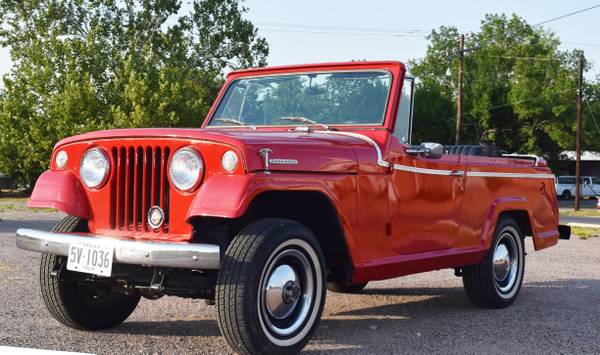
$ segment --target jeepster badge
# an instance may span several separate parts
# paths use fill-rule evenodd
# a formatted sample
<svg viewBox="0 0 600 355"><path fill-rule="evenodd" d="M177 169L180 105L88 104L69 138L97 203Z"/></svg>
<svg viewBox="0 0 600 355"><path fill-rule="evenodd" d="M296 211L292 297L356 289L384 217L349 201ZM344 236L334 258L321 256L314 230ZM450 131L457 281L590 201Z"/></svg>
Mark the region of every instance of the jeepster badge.
<svg viewBox="0 0 600 355"><path fill-rule="evenodd" d="M271 164L284 165L296 165L298 164L298 160L292 159L269 159L269 163Z"/></svg>
<svg viewBox="0 0 600 355"><path fill-rule="evenodd" d="M164 213L162 209L158 206L153 206L149 209L148 216L148 223L152 228L156 229L160 227L163 223L164 221Z"/></svg>

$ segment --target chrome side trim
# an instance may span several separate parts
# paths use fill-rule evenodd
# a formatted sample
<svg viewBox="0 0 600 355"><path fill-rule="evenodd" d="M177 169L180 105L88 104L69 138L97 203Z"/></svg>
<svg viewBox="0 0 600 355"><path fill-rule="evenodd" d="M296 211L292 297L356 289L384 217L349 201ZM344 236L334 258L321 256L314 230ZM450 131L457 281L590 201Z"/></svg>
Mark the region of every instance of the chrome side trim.
<svg viewBox="0 0 600 355"><path fill-rule="evenodd" d="M364 141L370 144L375 149L377 157L377 165L384 167L389 167L390 163L384 160L381 149L377 143L371 138L362 134L352 132L338 131L314 131L314 133L332 134L337 135L353 137Z"/></svg>
<svg viewBox="0 0 600 355"><path fill-rule="evenodd" d="M455 172L451 170L444 170L434 169L422 168L403 165L395 164L394 163L393 168L396 170L404 171L409 172L413 172L422 174L439 175L450 176L454 175Z"/></svg>
<svg viewBox="0 0 600 355"><path fill-rule="evenodd" d="M552 174L547 174L525 173L517 173L495 172L486 172L472 171L468 171L467 176L478 177L482 177L505 178L526 178L549 179L553 179L556 177Z"/></svg>
<svg viewBox="0 0 600 355"><path fill-rule="evenodd" d="M393 166L394 170L398 170L403 171L424 174L448 176L453 176L462 177L460 176L479 177L504 178L527 178L550 179L555 179L553 174L520 173L496 172L487 172L469 171L465 172L461 170L447 170L423 168L404 165L394 164Z"/></svg>
<svg viewBox="0 0 600 355"><path fill-rule="evenodd" d="M16 247L26 250L38 252L44 252L67 257L70 243L79 242L89 242L100 243L114 248L113 260L117 263L152 266L194 269L206 269L215 270L220 268L220 249L218 245L211 244L176 242L160 242L120 239L113 237L50 232L28 229L19 229L16 233Z"/></svg>

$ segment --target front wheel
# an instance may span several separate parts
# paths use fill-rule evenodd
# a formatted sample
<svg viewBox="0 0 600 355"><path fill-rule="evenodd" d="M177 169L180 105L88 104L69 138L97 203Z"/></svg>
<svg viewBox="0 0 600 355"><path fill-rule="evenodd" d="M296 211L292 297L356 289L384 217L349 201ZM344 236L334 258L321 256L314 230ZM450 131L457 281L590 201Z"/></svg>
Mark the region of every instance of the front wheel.
<svg viewBox="0 0 600 355"><path fill-rule="evenodd" d="M316 328L321 316L325 299L325 282L326 278L323 254L318 243L310 230L294 221L280 219L266 219L255 222L243 229L233 240L226 251L216 287L218 322L222 333L232 348L242 354L271 353L295 353L300 351L306 344Z"/></svg>
<svg viewBox="0 0 600 355"><path fill-rule="evenodd" d="M128 295L116 292L107 287L97 286L91 283L80 283L64 281L52 274L59 264L66 262L65 258L61 258L51 254L42 253L40 269L40 286L43 300L51 315L59 322L71 328L86 330L98 330L114 327L122 323L135 309L140 299L138 294ZM56 232L87 232L87 225L85 221L73 216L67 216L52 229Z"/></svg>
<svg viewBox="0 0 600 355"><path fill-rule="evenodd" d="M463 268L463 284L468 297L475 305L485 308L503 308L512 304L517 297L522 284L525 265L525 256L523 242L523 236L516 222L510 218L503 218L498 222L490 249L482 261L478 264Z"/></svg>

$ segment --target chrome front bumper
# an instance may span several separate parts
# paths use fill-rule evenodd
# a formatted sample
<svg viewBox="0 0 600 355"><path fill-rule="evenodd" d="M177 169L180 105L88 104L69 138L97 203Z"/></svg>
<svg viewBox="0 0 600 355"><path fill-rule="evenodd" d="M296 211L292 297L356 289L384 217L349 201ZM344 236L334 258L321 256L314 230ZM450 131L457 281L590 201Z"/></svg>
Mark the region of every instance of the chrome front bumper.
<svg viewBox="0 0 600 355"><path fill-rule="evenodd" d="M44 252L64 256L68 255L70 243L90 241L97 243L103 243L114 248L113 262L117 263L149 266L215 270L220 268L220 249L218 245L210 244L175 242L162 242L121 239L115 237L49 232L27 229L19 229L16 233L16 244L18 248L38 252Z"/></svg>

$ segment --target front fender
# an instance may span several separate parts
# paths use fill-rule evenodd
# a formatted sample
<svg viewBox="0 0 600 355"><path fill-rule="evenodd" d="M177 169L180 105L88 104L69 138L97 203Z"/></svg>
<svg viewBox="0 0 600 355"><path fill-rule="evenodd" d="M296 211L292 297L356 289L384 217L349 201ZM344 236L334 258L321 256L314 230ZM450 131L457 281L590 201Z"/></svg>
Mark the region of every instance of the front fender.
<svg viewBox="0 0 600 355"><path fill-rule="evenodd" d="M198 216L205 216L229 218L236 218L241 216L245 211L248 206L249 202L248 194L253 180L250 174L242 175L219 175L213 176L203 183L201 187L189 208L186 220Z"/></svg>
<svg viewBox="0 0 600 355"><path fill-rule="evenodd" d="M35 208L54 208L68 214L86 219L91 217L87 199L82 186L78 179L72 172L66 171L54 171L48 170L39 177L36 183L28 203L28 207Z"/></svg>
<svg viewBox="0 0 600 355"><path fill-rule="evenodd" d="M322 177L318 178L311 176L310 183L307 176L300 178L289 176L283 177L279 175L258 173L260 174L228 175L216 175L204 182L190 206L186 220L198 216L204 216L230 218L237 218L243 215L254 198L262 192L275 190L300 191L317 191L322 193L326 196L335 204L339 202L335 196L330 190L331 188Z"/></svg>

